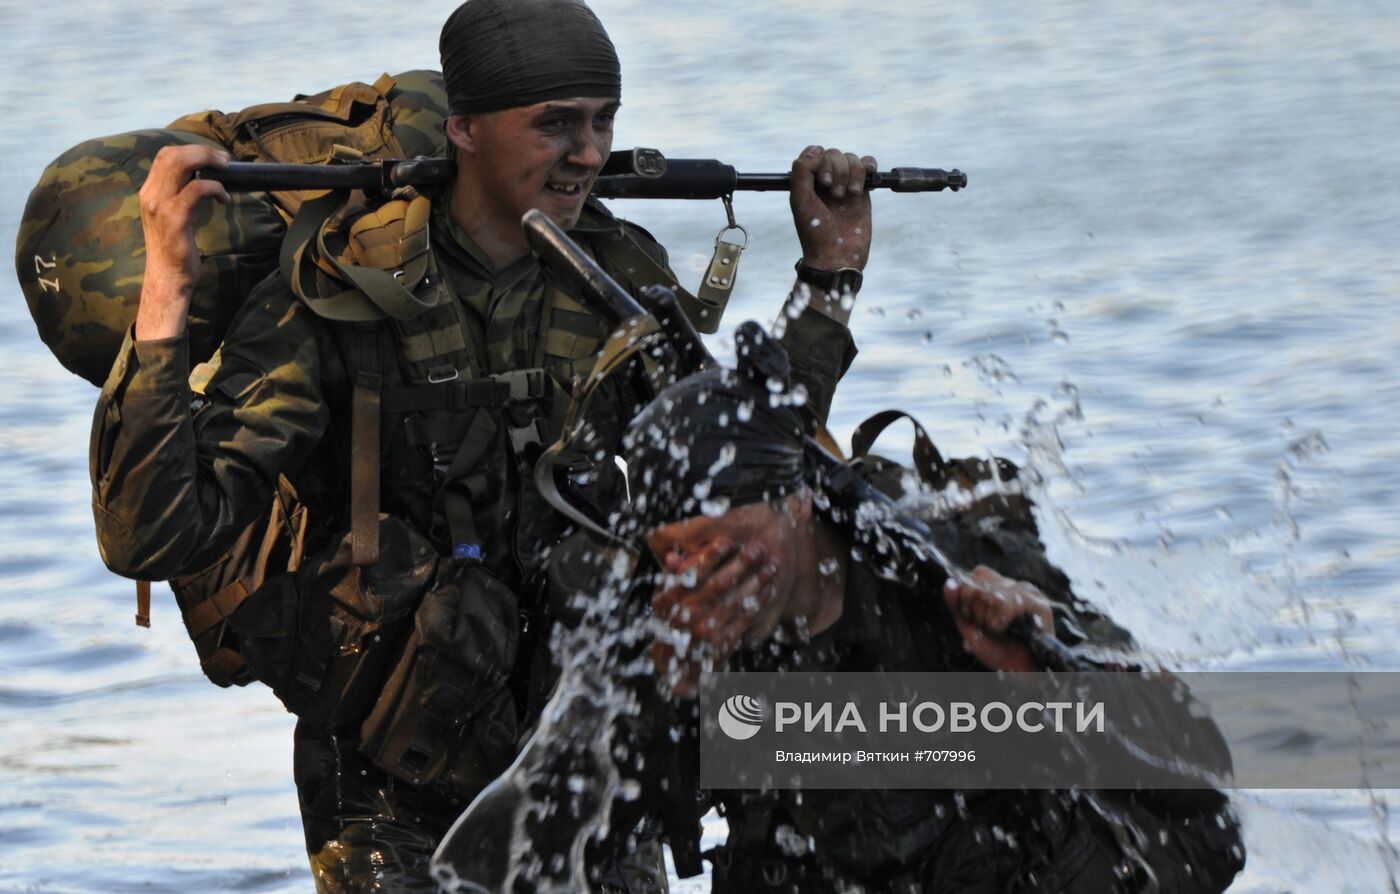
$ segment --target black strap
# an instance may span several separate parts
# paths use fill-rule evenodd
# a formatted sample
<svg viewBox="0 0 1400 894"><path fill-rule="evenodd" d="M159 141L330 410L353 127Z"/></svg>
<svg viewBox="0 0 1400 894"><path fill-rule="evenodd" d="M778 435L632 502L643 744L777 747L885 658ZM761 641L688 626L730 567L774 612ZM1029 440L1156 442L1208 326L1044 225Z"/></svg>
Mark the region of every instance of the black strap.
<svg viewBox="0 0 1400 894"><path fill-rule="evenodd" d="M465 410L471 408L500 408L510 404L512 397L510 383L488 380L476 380L465 382L457 381L432 384L387 387L381 390L382 409L387 413L397 413Z"/></svg>
<svg viewBox="0 0 1400 894"><path fill-rule="evenodd" d="M913 426L915 435L913 458L916 472L925 483L932 484L942 481L947 475L948 465L920 423L908 413L898 410L886 410L870 417L859 425L852 437L852 453L854 458L865 457L882 432L891 424L901 419L909 419Z"/></svg>

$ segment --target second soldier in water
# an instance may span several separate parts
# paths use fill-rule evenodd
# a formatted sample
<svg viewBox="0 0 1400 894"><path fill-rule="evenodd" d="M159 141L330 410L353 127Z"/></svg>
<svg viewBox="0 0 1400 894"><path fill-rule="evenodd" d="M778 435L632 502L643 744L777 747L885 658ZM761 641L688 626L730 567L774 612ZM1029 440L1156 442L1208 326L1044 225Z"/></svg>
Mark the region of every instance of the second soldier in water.
<svg viewBox="0 0 1400 894"><path fill-rule="evenodd" d="M914 584L881 574L882 559L865 547L858 525L880 525L874 515L858 521L827 470L819 470L805 444L815 420L787 399L788 363L785 351L754 324L744 324L736 339L740 370L709 369L667 388L628 428L626 458L635 497L628 533L643 540L667 576L651 601L658 631L651 655L663 688L683 700L693 695L701 670L835 670L859 672L994 670L1034 670L1038 659L1006 628L1022 614L1065 644L1126 642L1127 634L1073 596L1067 578L1046 559L1027 499L1008 487L938 518L931 526L936 543L959 565L976 568L963 584L921 573ZM874 790L713 792L729 824L728 842L711 852L715 892L874 892L1219 892L1243 866L1242 840L1225 796L1214 790L1125 792ZM945 462L930 443L921 443L922 473L935 488L957 479L965 486L993 474L985 462ZM909 484L904 468L867 456L850 465L857 476L895 497ZM1144 742L1173 740L1167 728L1136 730ZM1141 833L1135 846L1115 831L1115 825ZM1014 477L1015 468L999 460L999 476ZM791 841L811 842L804 854Z"/></svg>

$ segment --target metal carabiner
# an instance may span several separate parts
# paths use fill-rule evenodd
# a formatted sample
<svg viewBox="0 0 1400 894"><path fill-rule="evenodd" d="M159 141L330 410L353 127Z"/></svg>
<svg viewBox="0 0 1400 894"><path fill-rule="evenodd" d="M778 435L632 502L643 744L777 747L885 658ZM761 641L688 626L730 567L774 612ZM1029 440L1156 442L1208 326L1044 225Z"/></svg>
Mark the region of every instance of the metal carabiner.
<svg viewBox="0 0 1400 894"><path fill-rule="evenodd" d="M726 242L725 245L737 246L739 252L747 248L749 240L749 233L745 228L737 223L734 212L732 202L732 193L722 197L727 219L727 225L717 234L714 247L719 248L726 233L736 230L742 233L744 238L742 243Z"/></svg>

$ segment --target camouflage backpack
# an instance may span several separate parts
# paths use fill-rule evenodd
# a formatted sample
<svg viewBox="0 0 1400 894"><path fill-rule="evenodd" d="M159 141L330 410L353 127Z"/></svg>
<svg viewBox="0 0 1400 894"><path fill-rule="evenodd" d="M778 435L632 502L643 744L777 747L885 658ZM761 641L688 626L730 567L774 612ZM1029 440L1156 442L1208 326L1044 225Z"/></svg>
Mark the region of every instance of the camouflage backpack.
<svg viewBox="0 0 1400 894"><path fill-rule="evenodd" d="M336 155L383 157L440 156L444 150L443 122L448 109L440 73L414 70L397 76L382 75L373 85L356 82L289 102L254 106L237 113L204 112L179 119L166 128L136 131L86 141L63 153L47 167L29 197L18 232L15 260L20 284L42 340L66 368L100 387L136 314L146 258L137 196L155 154L167 145L198 144L228 149L235 160L323 164ZM196 240L204 260L188 316L192 364L210 358L250 289L276 267L283 236L307 195L293 192L232 194L230 204L204 203L196 220Z"/></svg>

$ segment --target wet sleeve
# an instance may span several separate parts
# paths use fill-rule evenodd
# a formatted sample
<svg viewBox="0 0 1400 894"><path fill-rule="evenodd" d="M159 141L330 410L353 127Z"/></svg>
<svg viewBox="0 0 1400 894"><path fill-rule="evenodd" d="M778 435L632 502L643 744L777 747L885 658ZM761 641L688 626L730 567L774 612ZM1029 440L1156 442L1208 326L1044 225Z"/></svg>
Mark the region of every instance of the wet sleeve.
<svg viewBox="0 0 1400 894"><path fill-rule="evenodd" d="M113 572L138 579L163 580L203 569L224 553L253 517L266 509L279 474L295 468L313 449L329 421L320 386L320 350L310 314L274 277L258 287L235 319L219 352L217 369L200 396L190 391L187 337L137 343L131 330L106 382L95 411L90 450L93 507L99 546L104 561Z"/></svg>
<svg viewBox="0 0 1400 894"><path fill-rule="evenodd" d="M785 323L780 340L789 356L794 384L802 384L808 392L808 406L822 423L826 422L837 385L855 358L857 350L849 328L807 305L795 319L788 318L785 311L782 319Z"/></svg>

